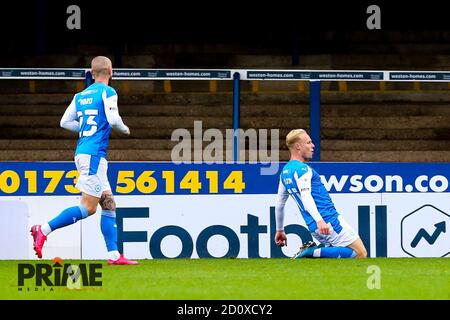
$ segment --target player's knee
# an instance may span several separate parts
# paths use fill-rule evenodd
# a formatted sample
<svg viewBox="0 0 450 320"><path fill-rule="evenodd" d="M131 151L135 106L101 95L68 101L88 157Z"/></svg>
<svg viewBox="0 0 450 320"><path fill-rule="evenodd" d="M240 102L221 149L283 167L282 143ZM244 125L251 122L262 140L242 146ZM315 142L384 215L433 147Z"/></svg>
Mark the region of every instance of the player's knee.
<svg viewBox="0 0 450 320"><path fill-rule="evenodd" d="M114 211L116 210L116 204L114 198L112 194L103 194L100 200L100 203L101 207L103 210Z"/></svg>
<svg viewBox="0 0 450 320"><path fill-rule="evenodd" d="M357 250L357 258L367 258L367 252L364 246L361 248L358 249L360 250Z"/></svg>
<svg viewBox="0 0 450 320"><path fill-rule="evenodd" d="M85 204L86 210L87 208L88 214L89 216L95 214L95 213L97 209L97 205L89 204Z"/></svg>

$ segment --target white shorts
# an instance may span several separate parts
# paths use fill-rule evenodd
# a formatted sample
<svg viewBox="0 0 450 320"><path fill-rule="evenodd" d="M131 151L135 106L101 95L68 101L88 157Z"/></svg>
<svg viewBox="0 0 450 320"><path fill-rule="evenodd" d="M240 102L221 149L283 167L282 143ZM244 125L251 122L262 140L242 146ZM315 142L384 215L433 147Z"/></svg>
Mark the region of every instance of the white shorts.
<svg viewBox="0 0 450 320"><path fill-rule="evenodd" d="M339 234L334 230L330 223L327 224L330 228L330 234L328 235L319 234L318 229L314 232L311 233L315 239L317 239L322 245L327 246L342 247L346 247L352 243L359 238L358 234L354 231L352 227L347 223L343 217L339 215L338 218L339 222L342 227L342 229Z"/></svg>
<svg viewBox="0 0 450 320"><path fill-rule="evenodd" d="M83 154L79 154L75 156L75 162L79 175L78 181L75 187L79 189L82 192L95 197L100 198L103 192L111 189L107 176L107 172L108 164L105 158Z"/></svg>

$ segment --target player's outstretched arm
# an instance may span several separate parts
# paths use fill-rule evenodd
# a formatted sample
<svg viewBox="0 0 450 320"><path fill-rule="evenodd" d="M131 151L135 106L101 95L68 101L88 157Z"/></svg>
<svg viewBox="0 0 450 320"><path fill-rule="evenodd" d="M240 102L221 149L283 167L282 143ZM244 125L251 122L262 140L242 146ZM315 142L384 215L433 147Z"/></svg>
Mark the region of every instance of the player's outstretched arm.
<svg viewBox="0 0 450 320"><path fill-rule="evenodd" d="M122 119L119 113L118 106L118 97L116 94L109 97L108 98L105 90L102 95L104 103L105 112L108 122L114 130L118 131L124 134L129 135L131 130L124 124Z"/></svg>
<svg viewBox="0 0 450 320"><path fill-rule="evenodd" d="M276 228L277 232L276 232L274 240L277 246L287 246L287 239L286 235L284 231L284 214L285 216L284 210L285 204L289 196L289 194L280 179L278 191L275 208Z"/></svg>
<svg viewBox="0 0 450 320"><path fill-rule="evenodd" d="M79 124L77 120L77 116L75 102L75 96L72 101L66 110L60 122L60 126L63 128L73 132L79 132Z"/></svg>

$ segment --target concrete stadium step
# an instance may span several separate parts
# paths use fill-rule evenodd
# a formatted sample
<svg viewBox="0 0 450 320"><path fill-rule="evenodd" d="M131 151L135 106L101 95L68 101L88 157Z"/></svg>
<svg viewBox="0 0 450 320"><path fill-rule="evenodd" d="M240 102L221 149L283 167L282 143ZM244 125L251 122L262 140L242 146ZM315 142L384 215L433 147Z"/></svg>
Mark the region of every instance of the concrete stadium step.
<svg viewBox="0 0 450 320"><path fill-rule="evenodd" d="M450 128L450 116L407 116L385 117L323 117L321 123L323 129L331 128L350 129L365 128L369 129L376 128L396 129L425 128ZM213 128L229 128L233 125L231 117L211 117L204 116L188 117L184 117L174 114L173 116L159 117L142 117L136 116L132 117L126 116L123 117L124 121L132 130L145 128L154 129L158 129L169 128L173 129L184 128L193 128L196 121L201 121L202 129ZM306 128L309 124L309 117L243 117L240 122L241 128L269 129L274 128L278 129L285 128ZM5 128L59 128L61 116L2 116L0 119L0 127Z"/></svg>
<svg viewBox="0 0 450 320"><path fill-rule="evenodd" d="M378 129L423 129L421 128L440 129L445 128L450 129L450 117L438 116L410 116L406 117L324 117L321 122L322 128L356 129L361 128L367 128L367 130Z"/></svg>
<svg viewBox="0 0 450 320"><path fill-rule="evenodd" d="M370 91L362 92L332 92L322 93L321 98L321 103L324 104L370 104L393 103L402 103L407 102L411 104L418 103L423 103L427 104L436 103L441 103L441 104L450 102L450 92L443 93L412 91L390 91L382 92L378 91L368 92Z"/></svg>
<svg viewBox="0 0 450 320"><path fill-rule="evenodd" d="M73 161L74 157L74 150L5 150L0 153L0 161L26 161L45 161ZM108 153L108 160L113 161L170 161L170 150L132 150L110 150Z"/></svg>
<svg viewBox="0 0 450 320"><path fill-rule="evenodd" d="M371 116L375 117L388 116L420 116L424 115L433 116L450 116L450 108L448 103L413 103L406 101L406 102L371 104L352 104L348 105L340 104L322 104L321 109L322 116L329 116L333 117L342 116ZM232 117L232 105L226 105L213 106L197 105L181 106L177 105L119 105L119 111L122 116L206 116ZM241 117L264 117L309 116L309 104L287 104L265 105L257 105L243 104L241 107ZM34 115L57 116L61 117L67 106L62 104L50 105L45 104L33 105L0 105L0 116Z"/></svg>
<svg viewBox="0 0 450 320"><path fill-rule="evenodd" d="M74 150L5 150L0 153L0 161L24 161L25 158L28 161L73 161L74 155ZM171 150L144 150L126 149L124 150L109 150L107 157L109 161L171 161ZM232 159L232 152L230 151L228 155L224 154L224 161L226 160L225 155ZM284 159L287 156L286 151L282 151ZM194 159L194 153L192 153L192 159ZM248 159L247 155L246 159Z"/></svg>
<svg viewBox="0 0 450 320"><path fill-rule="evenodd" d="M25 158L28 161L73 161L74 155L74 150L5 150L0 153L0 161L24 161ZM108 161L170 161L170 151L166 150L112 150L108 152Z"/></svg>
<svg viewBox="0 0 450 320"><path fill-rule="evenodd" d="M174 129L181 128L194 128L194 121L198 121L201 120L203 128L215 128L232 127L232 119L229 117L182 117L175 115L169 117L123 117L123 121L129 126L131 130L143 128L170 128ZM60 127L60 123L61 117L55 116L2 116L0 119L0 127L5 128L47 128Z"/></svg>
<svg viewBox="0 0 450 320"><path fill-rule="evenodd" d="M444 140L372 140L368 139L364 140L341 140L323 139L321 142L321 148L322 152L341 151L361 151L365 152L376 151L450 151L450 139ZM280 139L278 145L279 151L287 150L284 139ZM271 149L271 140L268 138L267 148ZM246 142L246 149L252 149Z"/></svg>
<svg viewBox="0 0 450 320"><path fill-rule="evenodd" d="M23 128L20 130L11 130L11 128L0 128L0 139L75 139L79 138L77 134L64 129L54 127L56 128ZM166 139L170 140L175 128L152 128L144 129L131 129L131 136L125 136L112 130L111 140L118 139ZM219 130L224 138L229 130L229 136L232 136L232 128L225 129L221 127ZM186 129L194 140L194 132L193 128L179 128L182 129ZM183 135L185 131L177 133L176 136ZM285 134L287 134L288 130L284 130ZM208 129L204 126L204 130ZM200 133L203 135L204 131Z"/></svg>
<svg viewBox="0 0 450 320"><path fill-rule="evenodd" d="M24 139L8 140L0 140L0 150L15 150L19 148L23 150L75 150L77 143L76 137L73 139L38 139L28 140ZM165 139L125 139L110 139L109 144L109 150L116 149L114 150L130 149L137 150L139 149L162 150L170 149L179 142Z"/></svg>
<svg viewBox="0 0 450 320"><path fill-rule="evenodd" d="M332 104L322 105L321 110L322 117L355 116L371 116L375 117L390 116L450 116L450 108L448 104L427 104L392 103L388 104L376 104L362 105L356 104L350 105ZM232 117L232 106L184 106L162 105L124 105L119 107L122 116L207 116ZM258 105L241 105L241 118L250 117L284 117L288 116L297 117L309 117L309 106L302 104L300 105L276 105L272 106ZM61 117L66 109L66 105L0 105L0 116L35 116L40 115Z"/></svg>
<svg viewBox="0 0 450 320"><path fill-rule="evenodd" d="M132 116L216 116L221 117L225 116L232 117L232 105L208 106L196 105L188 106L166 105L119 105L119 111L121 115ZM241 105L241 116L270 116L274 117L287 115L304 116L308 115L309 105L282 105L278 106L256 105ZM17 115L47 115L62 116L67 106L65 105L0 105L0 116Z"/></svg>
<svg viewBox="0 0 450 320"><path fill-rule="evenodd" d="M363 129L359 128L351 129L324 128L322 131L322 139L375 140L446 140L450 139L450 130L445 128L404 129L379 129L367 128ZM0 128L0 139L76 139L76 134L60 128L23 128L20 130L11 130L11 128ZM132 129L130 137L123 136L119 133L113 132L111 137L122 139L126 138L137 139L170 139L175 128L148 128L144 129ZM279 131L279 136L281 140L285 137L292 128L281 128ZM185 128L190 134L194 138L194 132L192 128ZM220 128L217 129L226 137L226 129ZM309 130L308 125L303 128Z"/></svg>
<svg viewBox="0 0 450 320"><path fill-rule="evenodd" d="M62 79L54 80L33 80L31 83L29 80L15 79L12 80L8 79L1 79L0 94L25 94L29 93L36 94L49 94L54 93L61 94L63 93L72 94L84 88L84 80L60 80Z"/></svg>
<svg viewBox="0 0 450 320"><path fill-rule="evenodd" d="M177 105L181 106L194 105L208 105L212 106L217 105L223 105L225 101L229 101L232 106L232 92L227 93L172 93L168 94L164 93L154 93L134 95L119 95L119 106L128 104L133 105L141 105L145 104L158 105ZM4 94L0 95L0 101L2 105L69 105L73 97L73 93L69 94L57 93L52 94ZM305 103L308 100L304 99ZM297 104L298 99L296 99Z"/></svg>
<svg viewBox="0 0 450 320"><path fill-rule="evenodd" d="M0 127L0 139L77 139L78 135L77 134L61 128L31 128L25 127L20 130L11 130L11 128L6 128ZM114 131L112 131L111 137L121 139L170 139L171 136L175 128L145 128L135 129L131 128L131 135L128 137ZM185 128L190 133L193 138L195 131L191 128ZM225 137L225 129L219 129Z"/></svg>
<svg viewBox="0 0 450 320"><path fill-rule="evenodd" d="M434 150L432 151L446 150L450 151L450 140L368 140L328 140L321 140L321 149L328 152L333 151L427 151Z"/></svg>
<svg viewBox="0 0 450 320"><path fill-rule="evenodd" d="M424 128L435 129L450 128L450 117L434 116L417 116L413 117L323 117L321 123L322 129L355 129L366 128L367 130L374 129L419 129ZM196 121L201 123L202 131L211 128L216 128L220 129L232 127L232 120L228 117L174 117L124 117L124 122L129 126L132 131L145 128L152 129L172 129L172 130L184 128L189 129L193 128ZM275 118L269 117L265 118L253 117L241 119L240 124L241 128L246 129L250 128L259 129L275 129L304 128L309 125L309 117L281 117ZM59 128L60 117L54 116L4 116L0 118L0 127L5 128Z"/></svg>
<svg viewBox="0 0 450 320"><path fill-rule="evenodd" d="M345 70L348 68L351 70L366 70L367 67L370 70L378 69L379 70L406 70L410 71L415 70L438 70L436 71L446 70L450 65L450 56L442 54L433 54L429 52L406 54L408 55L394 54L340 54L330 55L330 65L332 70ZM443 45L449 49L450 49L450 45L448 44ZM425 50L426 44L420 49ZM356 45L358 48L360 45Z"/></svg>
<svg viewBox="0 0 450 320"><path fill-rule="evenodd" d="M50 94L29 94L4 94L0 95L0 100L2 105L25 105L29 106L34 105L63 105L68 106L73 98L73 94L66 93Z"/></svg>
<svg viewBox="0 0 450 320"><path fill-rule="evenodd" d="M322 161L363 162L447 162L450 157L450 151L375 151L371 152L359 151L324 151L321 153ZM30 161L73 161L73 150L5 150L0 153L0 161ZM108 161L171 161L171 150L111 150L108 154ZM287 161L289 158L289 152L284 150L279 153L279 161Z"/></svg>
<svg viewBox="0 0 450 320"><path fill-rule="evenodd" d="M450 129L450 117L436 116L419 116L415 117L322 117L321 124L322 129L357 129L366 128L367 130L378 129L417 129L426 128L437 129L446 128ZM300 118L287 117L283 118L270 118L254 118L241 120L241 127L245 129L250 128L274 128L278 129L287 128L306 128L309 124L309 118L306 117Z"/></svg>
<svg viewBox="0 0 450 320"><path fill-rule="evenodd" d="M3 128L46 128L59 127L61 117L51 116L2 116L0 119L0 127Z"/></svg>
<svg viewBox="0 0 450 320"><path fill-rule="evenodd" d="M450 94L446 92L399 91L375 91L355 92L322 92L321 101L322 105L331 104L375 104L401 102L399 103L409 102L410 104L421 103L450 103ZM222 106L228 102L232 107L232 92L223 93L171 93L170 94L160 93L133 95L119 95L119 106L124 105L169 105L188 106L195 105ZM257 93L243 92L241 95L241 105L284 105L289 104L294 105L296 104L309 105L309 94L300 92L262 93L264 92ZM4 94L0 96L0 105L68 105L72 99L73 94Z"/></svg>
<svg viewBox="0 0 450 320"><path fill-rule="evenodd" d="M358 116L379 117L383 117L387 116L391 117L396 116L420 116L424 115L429 116L450 116L450 107L448 103L417 103L415 104L406 100L403 102L373 104L375 103L351 104L346 105L342 104L321 104L321 112L322 116L338 117L339 116Z"/></svg>
<svg viewBox="0 0 450 320"><path fill-rule="evenodd" d="M84 88L84 83L80 80L1 80L0 94L61 94L65 93L70 94L80 91ZM284 93L309 92L309 86L308 81L280 81L268 80L256 82L248 80L242 80L240 84L242 93L250 93L256 90L256 93ZM112 84L120 97L131 95L165 94L167 89L166 83L162 80L151 80L141 81L122 80L116 81ZM170 80L170 92L181 94L187 93L206 94L211 94L210 81L182 81ZM369 90L380 92L380 81L369 82L365 81L348 81L346 87L349 92ZM410 91L419 90L414 82L385 82L383 90L387 91L398 90ZM444 82L419 82L420 91L444 91L448 90L448 84ZM231 81L220 81L215 83L215 91L221 93L231 93L233 90L233 85ZM339 92L338 82L323 80L321 86L323 93L328 91L335 92ZM448 67L435 67L439 70L447 70L450 66L450 62ZM413 69L429 70L432 68L426 68L410 68ZM329 67L333 70L346 68ZM406 68L389 68L392 69L403 70ZM257 87L253 86L257 83ZM373 70L373 68L367 68Z"/></svg>
<svg viewBox="0 0 450 320"><path fill-rule="evenodd" d="M62 104L50 105L42 104L39 105L0 105L0 116L18 116L16 115L29 116L43 115L50 116L57 116L62 117L68 105Z"/></svg>
<svg viewBox="0 0 450 320"><path fill-rule="evenodd" d="M429 151L425 152L421 151L378 151L374 152L358 151L325 151L321 153L322 161L331 161L354 162L362 161L363 162L448 162L450 158L450 151Z"/></svg>
<svg viewBox="0 0 450 320"><path fill-rule="evenodd" d="M392 140L446 140L450 139L450 132L447 128L441 129L431 129L427 128L418 130L416 129L376 129L369 128L365 129L322 129L322 139L326 139L365 140L369 139L374 140L385 140L383 141ZM279 136L283 136L282 130Z"/></svg>
<svg viewBox="0 0 450 320"><path fill-rule="evenodd" d="M328 140L321 140L321 145L322 151L411 151L450 150L450 140L368 140ZM72 139L30 139L0 140L0 150L75 150L77 142L76 138ZM167 139L128 139L110 139L109 150L170 150L181 141L174 141ZM279 139L278 146L280 150L288 150L283 139ZM212 143L211 141L196 140L196 144L201 143L203 149ZM233 142L223 140L223 147L229 149ZM271 149L271 142L270 137L267 141L267 148ZM247 149L249 147L246 141Z"/></svg>

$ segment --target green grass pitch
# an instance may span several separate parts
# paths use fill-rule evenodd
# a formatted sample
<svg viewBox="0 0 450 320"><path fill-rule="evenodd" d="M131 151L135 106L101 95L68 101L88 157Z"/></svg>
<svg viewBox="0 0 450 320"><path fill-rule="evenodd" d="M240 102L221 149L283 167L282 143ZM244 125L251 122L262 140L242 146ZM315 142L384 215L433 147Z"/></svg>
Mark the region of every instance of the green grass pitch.
<svg viewBox="0 0 450 320"><path fill-rule="evenodd" d="M101 274L102 287L83 287L79 290L70 290L63 286L50 288L36 287L34 280L26 280L24 287L19 292L18 281L18 263L52 262L48 261L0 261L0 299L100 299L195 300L272 300L335 299L339 300L386 299L421 299L448 300L450 296L450 258L371 258L362 260L350 259L179 259L141 260L138 266L108 266L104 261L76 260L66 260L62 263L102 263ZM376 283L368 278L374 275L370 266L376 266L380 272L380 288L368 289L368 283Z"/></svg>

